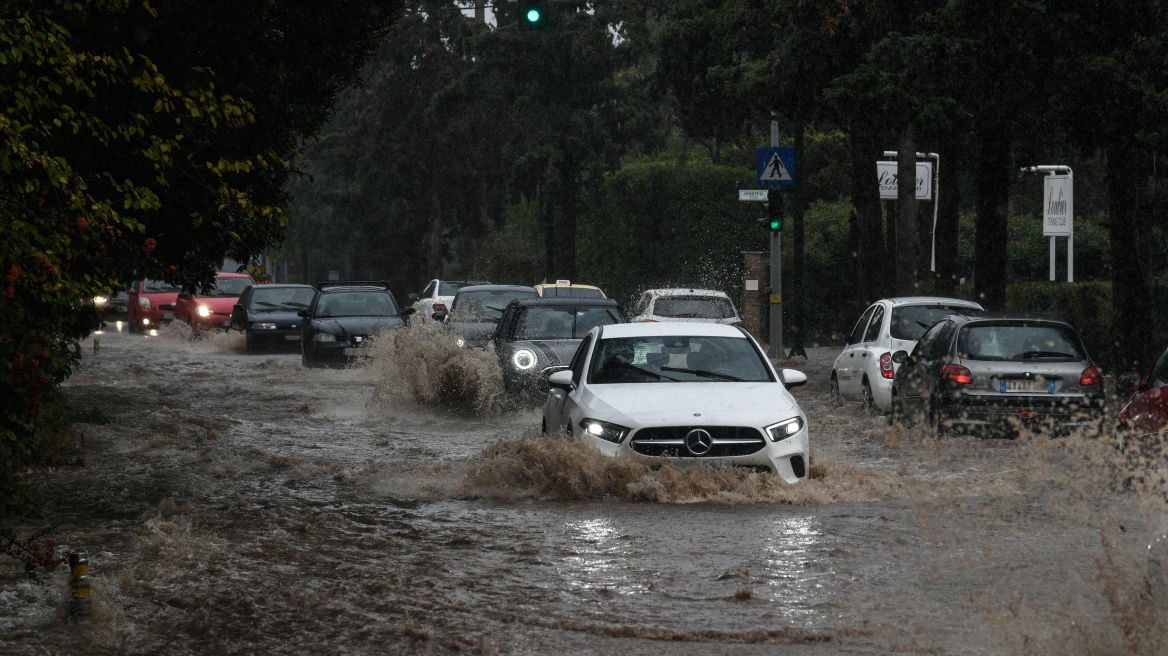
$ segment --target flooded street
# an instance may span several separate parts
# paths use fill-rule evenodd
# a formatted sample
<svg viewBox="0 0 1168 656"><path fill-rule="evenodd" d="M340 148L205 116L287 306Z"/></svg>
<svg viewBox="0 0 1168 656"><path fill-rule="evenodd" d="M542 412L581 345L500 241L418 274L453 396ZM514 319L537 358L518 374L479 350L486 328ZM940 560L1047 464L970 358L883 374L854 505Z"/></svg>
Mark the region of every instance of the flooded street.
<svg viewBox="0 0 1168 656"><path fill-rule="evenodd" d="M192 341L177 328L151 338L114 331L110 325L95 356L89 339L83 366L64 386L71 408L100 408L118 423L77 426L84 437L84 465L28 476L43 497L63 501L45 520L62 523L53 536L69 549L88 551L94 579L95 614L79 622L58 619L68 588L64 570L32 584L13 561L0 567L0 653L477 653L952 653L1148 654L1149 611L1139 600L1147 542L1163 508L1121 488L1096 459L1100 442L1091 438L996 440L895 430L857 406L829 407L827 373L836 350L811 348L811 360L786 363L809 374L811 383L793 391L810 420L814 478L792 486L766 474L662 468L608 460L572 442L540 437L538 410L496 410L488 356L451 352L429 360L422 339L379 350L369 368L306 371L296 351L248 354L236 333ZM473 398L460 411L440 401Z"/></svg>

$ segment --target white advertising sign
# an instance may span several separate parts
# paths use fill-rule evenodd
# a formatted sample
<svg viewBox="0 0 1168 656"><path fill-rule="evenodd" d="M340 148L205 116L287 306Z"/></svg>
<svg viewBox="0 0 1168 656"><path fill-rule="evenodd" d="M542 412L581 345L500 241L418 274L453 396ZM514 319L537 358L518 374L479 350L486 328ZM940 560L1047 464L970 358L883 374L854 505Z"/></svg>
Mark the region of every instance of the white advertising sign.
<svg viewBox="0 0 1168 656"><path fill-rule="evenodd" d="M877 162L880 194L881 199L896 200L898 192L897 169L899 164L895 161L881 160ZM916 199L921 200L931 200L933 196L933 162L916 162Z"/></svg>
<svg viewBox="0 0 1168 656"><path fill-rule="evenodd" d="M1073 179L1066 175L1049 175L1044 178L1043 227L1043 235L1049 237L1068 237L1072 235L1073 220Z"/></svg>

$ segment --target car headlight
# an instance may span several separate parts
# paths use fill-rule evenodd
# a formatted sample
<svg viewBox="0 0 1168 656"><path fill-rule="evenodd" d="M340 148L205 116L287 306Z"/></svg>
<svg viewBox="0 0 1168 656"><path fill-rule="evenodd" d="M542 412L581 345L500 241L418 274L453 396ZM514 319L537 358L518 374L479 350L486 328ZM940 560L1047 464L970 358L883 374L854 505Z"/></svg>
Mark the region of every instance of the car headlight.
<svg viewBox="0 0 1168 656"><path fill-rule="evenodd" d="M92 298L95 305L101 305L107 303L108 299L103 296L99 295Z"/></svg>
<svg viewBox="0 0 1168 656"><path fill-rule="evenodd" d="M460 337L456 341L457 346L460 348L464 348L466 345L466 341L465 339Z"/></svg>
<svg viewBox="0 0 1168 656"><path fill-rule="evenodd" d="M278 326L274 323L254 323L253 326L254 329L263 330L275 330Z"/></svg>
<svg viewBox="0 0 1168 656"><path fill-rule="evenodd" d="M598 420L585 418L580 423L580 428L585 434L619 444L629 432L629 428Z"/></svg>
<svg viewBox="0 0 1168 656"><path fill-rule="evenodd" d="M515 352L512 358L512 362L517 369L524 371L532 369L537 364L537 358L534 352L528 349L522 349Z"/></svg>
<svg viewBox="0 0 1168 656"><path fill-rule="evenodd" d="M146 297L139 297L138 303L141 308L150 309L152 306L150 299Z"/></svg>
<svg viewBox="0 0 1168 656"><path fill-rule="evenodd" d="M795 417L767 427L766 430L774 442L778 442L798 433L803 428L804 424L802 417Z"/></svg>
<svg viewBox="0 0 1168 656"><path fill-rule="evenodd" d="M322 332L318 332L313 336L312 341L317 342L337 342L337 337L331 334Z"/></svg>
<svg viewBox="0 0 1168 656"><path fill-rule="evenodd" d="M212 310L206 306L198 306L196 313L199 317L208 317L213 314Z"/></svg>

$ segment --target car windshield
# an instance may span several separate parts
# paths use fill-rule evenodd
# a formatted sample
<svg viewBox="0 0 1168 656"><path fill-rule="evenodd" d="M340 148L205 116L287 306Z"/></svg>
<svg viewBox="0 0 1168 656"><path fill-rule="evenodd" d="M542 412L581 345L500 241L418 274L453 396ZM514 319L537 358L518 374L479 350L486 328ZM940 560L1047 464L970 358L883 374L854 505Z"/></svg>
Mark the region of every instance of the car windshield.
<svg viewBox="0 0 1168 656"><path fill-rule="evenodd" d="M399 312L390 294L384 291L353 291L326 293L322 295L316 307L314 316L322 318L333 317L378 317L397 316Z"/></svg>
<svg viewBox="0 0 1168 656"><path fill-rule="evenodd" d="M274 287L262 285L252 293L249 309L258 310L298 310L308 308L315 294L315 289L308 287Z"/></svg>
<svg viewBox="0 0 1168 656"><path fill-rule="evenodd" d="M728 299L717 297L664 297L659 299L654 303L653 314L657 316L671 318L716 319L725 319L735 317L735 312L732 305Z"/></svg>
<svg viewBox="0 0 1168 656"><path fill-rule="evenodd" d="M482 283L466 281L452 282L454 281L444 281L439 284L438 296L454 296L461 288Z"/></svg>
<svg viewBox="0 0 1168 656"><path fill-rule="evenodd" d="M141 293L151 294L152 293L177 293L181 291L180 287L162 281L152 280L143 280Z"/></svg>
<svg viewBox="0 0 1168 656"><path fill-rule="evenodd" d="M460 292L453 301L451 312L451 321L462 323L497 323L510 301L518 299L531 298L536 296L535 290L483 290L485 291Z"/></svg>
<svg viewBox="0 0 1168 656"><path fill-rule="evenodd" d="M979 323L963 328L958 344L958 356L964 359L988 361L1065 362L1086 360L1086 355L1078 337L1072 329L1066 326L1017 322L988 324Z"/></svg>
<svg viewBox="0 0 1168 656"><path fill-rule="evenodd" d="M1147 386L1150 388L1159 388L1168 385L1168 350L1166 350L1157 361L1153 367L1148 379Z"/></svg>
<svg viewBox="0 0 1168 656"><path fill-rule="evenodd" d="M731 337L667 336L645 337L604 339L598 344L590 369L589 382L595 384L677 382L774 382L760 354L747 339Z"/></svg>
<svg viewBox="0 0 1168 656"><path fill-rule="evenodd" d="M213 288L204 290L203 296L212 297L238 297L253 283L251 279L246 277L216 277Z"/></svg>
<svg viewBox="0 0 1168 656"><path fill-rule="evenodd" d="M525 307L516 319L512 338L517 341L534 340L580 339L594 327L616 323L622 321L615 307L584 307L562 306L540 307Z"/></svg>
<svg viewBox="0 0 1168 656"><path fill-rule="evenodd" d="M977 309L959 306L928 305L926 306L900 306L893 309L890 333L893 338L905 340L919 340L929 328L942 318L950 314L966 312Z"/></svg>
<svg viewBox="0 0 1168 656"><path fill-rule="evenodd" d="M585 298L603 298L603 295L599 289L579 287L555 286L548 286L543 288L543 297L562 297Z"/></svg>

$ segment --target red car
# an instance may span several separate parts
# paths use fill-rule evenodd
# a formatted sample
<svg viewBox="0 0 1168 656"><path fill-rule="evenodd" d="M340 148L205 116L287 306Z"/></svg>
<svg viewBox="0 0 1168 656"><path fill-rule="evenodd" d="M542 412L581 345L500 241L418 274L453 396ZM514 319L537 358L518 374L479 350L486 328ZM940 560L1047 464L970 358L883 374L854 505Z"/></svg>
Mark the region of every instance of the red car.
<svg viewBox="0 0 1168 656"><path fill-rule="evenodd" d="M232 311L240 296L248 287L256 283L248 273L230 273L222 272L217 274L213 286L204 289L203 295L197 296L185 291L179 294L174 311L175 320L187 323L195 333L213 329L230 329Z"/></svg>
<svg viewBox="0 0 1168 656"><path fill-rule="evenodd" d="M139 280L132 283L128 292L127 311L130 330L135 332L157 327L161 324L171 322L174 317L175 304L180 291L178 286L155 280Z"/></svg>
<svg viewBox="0 0 1168 656"><path fill-rule="evenodd" d="M1138 372L1128 372L1118 377L1116 385L1119 390L1133 394L1118 416L1120 428L1140 435L1158 432L1168 426L1168 349L1158 359L1146 379L1142 378Z"/></svg>

